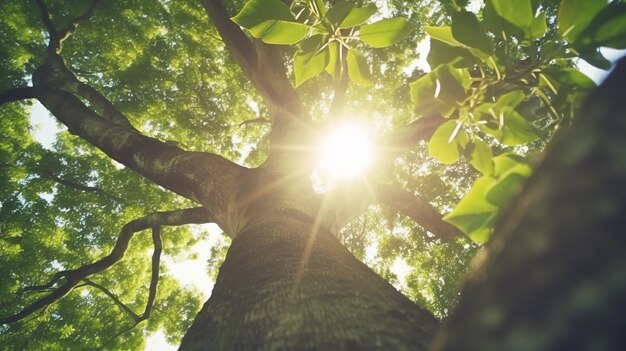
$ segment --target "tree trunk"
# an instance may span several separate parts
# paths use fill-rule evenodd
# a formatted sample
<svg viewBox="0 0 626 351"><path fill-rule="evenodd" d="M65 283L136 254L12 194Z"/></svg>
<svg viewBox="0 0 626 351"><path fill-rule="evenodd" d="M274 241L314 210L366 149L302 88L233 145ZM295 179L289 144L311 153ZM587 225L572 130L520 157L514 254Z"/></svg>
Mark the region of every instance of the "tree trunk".
<svg viewBox="0 0 626 351"><path fill-rule="evenodd" d="M624 350L626 346L624 330L626 322L626 195L626 109L625 105L626 59L622 59L609 79L590 96L571 129L566 131L550 148L542 165L538 168L522 193L503 217L487 248L481 264L468 279L461 295L461 301L437 338L435 350L497 351L502 350Z"/></svg>
<svg viewBox="0 0 626 351"><path fill-rule="evenodd" d="M357 259L328 231L316 225L314 219L294 210L279 209L252 221L234 239L216 282L212 295L199 313L182 341L181 350L427 350L438 322L429 312L418 307Z"/></svg>

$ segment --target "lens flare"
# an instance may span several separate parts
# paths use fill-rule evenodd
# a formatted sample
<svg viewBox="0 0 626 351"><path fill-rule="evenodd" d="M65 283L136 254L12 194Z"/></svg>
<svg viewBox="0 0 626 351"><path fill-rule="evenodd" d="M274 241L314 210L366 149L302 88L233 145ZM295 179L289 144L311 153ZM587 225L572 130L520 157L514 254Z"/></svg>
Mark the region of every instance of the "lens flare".
<svg viewBox="0 0 626 351"><path fill-rule="evenodd" d="M324 174L336 179L351 179L363 174L372 163L373 148L370 134L367 129L355 122L345 122L333 128L323 142L321 151L319 167Z"/></svg>

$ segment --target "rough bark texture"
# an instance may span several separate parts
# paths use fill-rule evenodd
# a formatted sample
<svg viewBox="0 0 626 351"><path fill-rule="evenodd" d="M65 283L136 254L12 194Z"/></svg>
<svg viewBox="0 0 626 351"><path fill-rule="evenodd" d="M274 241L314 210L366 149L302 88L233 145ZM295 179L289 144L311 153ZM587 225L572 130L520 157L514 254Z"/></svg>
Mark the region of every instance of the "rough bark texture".
<svg viewBox="0 0 626 351"><path fill-rule="evenodd" d="M626 79L626 59L622 59L613 74L590 98L574 125L555 143L521 195L503 218L486 251L483 262L470 278L463 290L460 304L437 339L435 350L623 350L626 343L623 328L626 323L626 216L626 116L624 83Z"/></svg>
<svg viewBox="0 0 626 351"><path fill-rule="evenodd" d="M419 308L347 251L331 233L315 224L314 219L297 211L278 209L267 215L255 218L233 241L210 298L199 313L183 340L179 350L425 350L431 341L437 322L429 312Z"/></svg>

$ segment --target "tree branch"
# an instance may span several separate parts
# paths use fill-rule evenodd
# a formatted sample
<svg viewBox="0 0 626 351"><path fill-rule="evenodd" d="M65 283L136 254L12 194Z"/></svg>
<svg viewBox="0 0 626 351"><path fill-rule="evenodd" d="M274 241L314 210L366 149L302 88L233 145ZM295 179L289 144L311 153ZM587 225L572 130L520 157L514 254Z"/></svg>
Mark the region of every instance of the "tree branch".
<svg viewBox="0 0 626 351"><path fill-rule="evenodd" d="M70 132L80 137L103 151L112 158L160 185L185 197L195 200L209 196L211 192L229 190L226 185L232 183L236 177L243 168L217 155L198 152L189 152L174 146L113 123L103 118L87 107L75 96L65 91L57 89L39 89L38 98L44 106L53 113L57 119L67 126ZM222 188L217 188L218 184L222 184ZM215 204L219 206L224 204Z"/></svg>
<svg viewBox="0 0 626 351"><path fill-rule="evenodd" d="M132 317L135 323L133 327L150 317L156 296L160 267L160 259L162 251L161 228L159 225L152 228L152 236L154 248L152 257L151 278L148 297L144 311L141 315L136 314L132 309L122 302L118 297L105 287L86 278L84 279L85 285L92 286L102 291L106 295L113 300L115 304Z"/></svg>
<svg viewBox="0 0 626 351"><path fill-rule="evenodd" d="M65 282L54 289L47 295L35 301L18 312L14 314L0 319L0 324L14 323L25 318L40 309L50 305L66 295L71 291L81 282L91 275L105 270L122 259L134 234L142 230L164 226L175 226L196 223L206 223L212 221L204 207L186 209L154 213L127 223L122 229L115 245L110 254L100 260L93 263L84 265L76 269L57 272L50 281L44 284L25 288L24 291L36 291L51 288L63 278ZM162 247L160 239L160 230L153 230L153 240L155 247L152 266L153 270L150 293L148 301L152 305L156 293L152 289L156 291L155 268L159 263ZM151 306L144 313L150 314ZM158 266L156 272L156 277L158 280Z"/></svg>
<svg viewBox="0 0 626 351"><path fill-rule="evenodd" d="M65 179L57 176L49 172L39 170L38 174L44 179L48 179L60 184L79 191L97 193L105 196L113 200L119 204L123 203L122 199L109 193L101 188L89 186Z"/></svg>
<svg viewBox="0 0 626 351"><path fill-rule="evenodd" d="M21 100L35 98L36 96L35 91L33 87L20 87L18 88L14 88L5 90L0 93L0 106L6 103Z"/></svg>
<svg viewBox="0 0 626 351"><path fill-rule="evenodd" d="M285 156L301 161L304 158L300 155L293 156L293 152L285 152L285 149L304 148L300 146L309 146L313 137L310 126L311 120L300 99L299 95L287 77L283 56L280 47L276 45L268 45L259 41L251 41L238 26L232 21L221 0L201 0L212 22L216 27L226 46L247 77L263 97L268 106L272 122L272 126L270 138L270 157L275 164L291 164L284 161Z"/></svg>
<svg viewBox="0 0 626 351"><path fill-rule="evenodd" d="M62 89L79 96L87 100L94 111L113 123L137 132L126 116L119 111L110 101L91 86L79 80L69 67L67 67L62 57L56 53L49 53L43 65L36 69L33 75L33 82L36 87L46 87Z"/></svg>
<svg viewBox="0 0 626 351"><path fill-rule="evenodd" d="M52 24L48 10L43 0L36 0L40 13L41 21L49 35L51 44L53 40L56 40L57 36L57 31L53 24ZM49 45L50 48L50 43Z"/></svg>
<svg viewBox="0 0 626 351"><path fill-rule="evenodd" d="M385 159L393 160L402 154L414 148L418 141L428 141L439 126L447 120L442 115L433 115L431 116L423 117L418 119L401 129L393 132L379 140L379 144L382 150Z"/></svg>
<svg viewBox="0 0 626 351"><path fill-rule="evenodd" d="M443 241L448 241L464 235L456 227L442 220L442 215L431 205L426 201L410 192L394 185L380 184L375 189L375 196L377 201L382 204L390 207L394 210L412 219L425 229Z"/></svg>
<svg viewBox="0 0 626 351"><path fill-rule="evenodd" d="M287 77L282 54L277 46L271 46L258 41L252 42L239 27L231 19L221 0L201 0L202 3L228 49L247 77L269 103L279 106L286 106L291 108L293 114L302 117L304 109L300 102L299 97Z"/></svg>
<svg viewBox="0 0 626 351"><path fill-rule="evenodd" d="M72 19L68 25L60 31L57 30L52 22L47 8L43 0L36 0L40 11L41 20L49 35L49 43L47 48L49 53L54 53L59 54L62 49L62 43L74 33L79 24L87 20L91 17L102 0L93 0L86 12L79 16Z"/></svg>
<svg viewBox="0 0 626 351"><path fill-rule="evenodd" d="M122 310L131 316L135 321L141 317L135 313L132 309L125 304L112 292L104 286L100 284L94 282L87 278L82 280L84 282L83 286L90 286L95 288L101 291L106 295Z"/></svg>

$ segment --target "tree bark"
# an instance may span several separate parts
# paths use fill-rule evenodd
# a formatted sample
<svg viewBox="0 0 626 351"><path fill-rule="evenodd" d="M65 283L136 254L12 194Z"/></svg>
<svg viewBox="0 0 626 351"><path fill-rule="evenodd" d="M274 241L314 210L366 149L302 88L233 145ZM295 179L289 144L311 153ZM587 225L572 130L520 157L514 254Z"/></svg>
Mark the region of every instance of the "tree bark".
<svg viewBox="0 0 626 351"><path fill-rule="evenodd" d="M327 230L316 224L314 218L294 210L276 209L269 214L254 218L243 231L236 236L222 266L211 296L197 316L181 343L180 350L426 350L438 323L431 313L418 307L357 259Z"/></svg>
<svg viewBox="0 0 626 351"><path fill-rule="evenodd" d="M534 350L623 350L626 340L623 329L626 324L626 216L626 114L624 86L626 79L626 59L622 59L609 79L589 97L580 117L552 146L522 193L504 215L487 248L481 264L469 278L461 294L461 301L437 339L435 350Z"/></svg>

